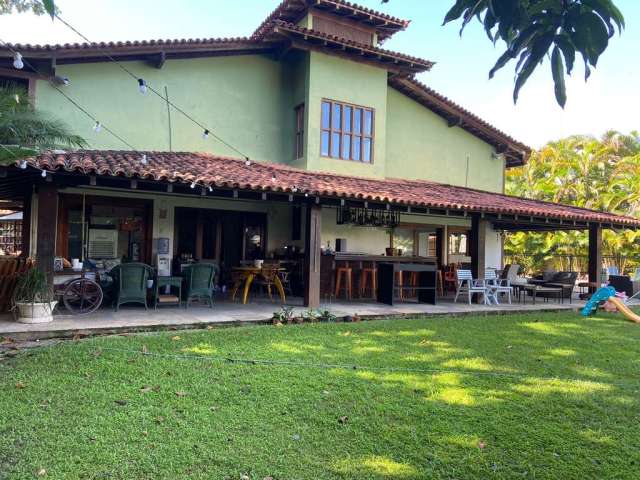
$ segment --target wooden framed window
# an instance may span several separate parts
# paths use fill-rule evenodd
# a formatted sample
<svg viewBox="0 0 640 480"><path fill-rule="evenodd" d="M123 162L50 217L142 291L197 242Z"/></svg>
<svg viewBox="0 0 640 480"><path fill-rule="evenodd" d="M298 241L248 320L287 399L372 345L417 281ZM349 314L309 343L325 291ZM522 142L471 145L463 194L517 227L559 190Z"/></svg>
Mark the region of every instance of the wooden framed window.
<svg viewBox="0 0 640 480"><path fill-rule="evenodd" d="M296 124L295 145L294 147L295 151L295 157L296 159L300 158L304 156L304 121L305 105L300 103L295 109L295 120Z"/></svg>
<svg viewBox="0 0 640 480"><path fill-rule="evenodd" d="M373 109L355 105L323 99L321 109L321 156L340 159L357 161L367 163L373 163L375 121L375 114Z"/></svg>

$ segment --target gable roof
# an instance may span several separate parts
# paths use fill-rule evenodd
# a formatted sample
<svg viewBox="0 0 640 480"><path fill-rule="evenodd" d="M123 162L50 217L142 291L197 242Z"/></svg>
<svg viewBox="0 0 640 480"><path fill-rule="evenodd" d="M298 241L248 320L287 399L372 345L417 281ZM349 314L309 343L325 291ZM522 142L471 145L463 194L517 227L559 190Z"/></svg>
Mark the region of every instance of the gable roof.
<svg viewBox="0 0 640 480"><path fill-rule="evenodd" d="M495 147L497 152L506 156L506 167L513 167L523 165L527 160L531 152L530 147L518 141L454 102L412 77L393 77L388 80L390 85L397 90L415 100L427 108L433 111L447 120L450 127L457 126L464 129Z"/></svg>
<svg viewBox="0 0 640 480"><path fill-rule="evenodd" d="M412 74L430 70L434 64L434 62L358 42L315 30L302 27L294 24L277 20L270 24L270 33L265 32L265 39L273 39L275 35L287 37L299 48L319 49L325 53L334 53L342 56L355 57L357 61L365 61L374 63L394 73Z"/></svg>
<svg viewBox="0 0 640 480"><path fill-rule="evenodd" d="M380 41L385 40L397 32L406 29L410 22L343 0L283 0L253 33L252 38L261 39L269 32L271 24L275 21L282 21L295 24L302 20L311 8L325 11L335 15L345 17L376 29Z"/></svg>
<svg viewBox="0 0 640 480"><path fill-rule="evenodd" d="M263 191L285 192L313 196L388 202L397 205L456 210L466 212L531 216L572 221L606 223L619 227L640 228L640 219L536 200L526 199L468 188L431 182L399 179L374 179L303 170L280 164L256 162L246 165L245 160L202 153L176 152L93 151L89 150L66 153L45 153L27 160L29 166L50 171L60 171L78 174L130 178L159 182L190 184L194 181L202 187ZM139 160L142 154L147 154L147 163L143 165Z"/></svg>
<svg viewBox="0 0 640 480"><path fill-rule="evenodd" d="M448 121L451 126L459 126L495 147L497 152L505 155L507 168L524 164L530 153L529 148L415 79L414 74L430 70L434 64L430 61L299 26L291 21L299 21L311 7L362 22L390 34L405 28L410 22L341 0L284 0L260 26L251 37L159 40L120 42L80 43L57 45L9 44L9 48L0 45L0 67L11 68L12 56L10 49L19 51L42 72L55 76L55 64L109 61L109 56L121 60L144 60L160 68L166 59L207 57L220 55L275 54L285 52L290 46L308 50L320 50L324 53L345 56L355 61L372 64L390 71L389 85L412 98Z"/></svg>

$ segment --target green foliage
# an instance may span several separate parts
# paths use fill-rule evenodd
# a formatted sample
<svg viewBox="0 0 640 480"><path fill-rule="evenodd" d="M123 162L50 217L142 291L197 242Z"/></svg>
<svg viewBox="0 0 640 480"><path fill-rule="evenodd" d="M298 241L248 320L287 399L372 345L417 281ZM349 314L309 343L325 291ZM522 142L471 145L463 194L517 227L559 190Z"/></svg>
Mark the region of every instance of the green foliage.
<svg viewBox="0 0 640 480"><path fill-rule="evenodd" d="M585 136L575 136L550 143L533 154L526 165L507 172L506 190L509 194L634 217L640 217L640 133L636 132L626 135L611 131L605 134L602 139ZM519 233L507 235L504 252L530 270L540 270L544 264L555 256L586 256L588 243L585 232L571 232L550 233ZM639 258L640 233L632 231L616 232L605 230L603 236L604 254L614 258L610 261L621 269L637 266ZM573 269L580 270L584 265L573 265Z"/></svg>
<svg viewBox="0 0 640 480"><path fill-rule="evenodd" d="M56 9L54 0L0 0L0 15L5 14L10 14L16 12L20 13L30 11L37 15L41 15L45 13L49 14L53 19Z"/></svg>
<svg viewBox="0 0 640 480"><path fill-rule="evenodd" d="M252 479L306 480L531 479L638 479L640 424L638 361L640 357L640 329L616 314L599 313L588 318L568 313L383 320L357 323L311 323L284 328L254 327L189 331L141 335L101 337L38 348L0 362L0 477L8 479Z"/></svg>
<svg viewBox="0 0 640 480"><path fill-rule="evenodd" d="M533 72L544 60L545 56L551 54L551 67L557 103L564 107L567 98L564 77L571 74L577 53L582 56L585 68L585 81L589 76L592 68L596 66L600 56L608 46L609 40L617 31L621 32L625 25L624 16L611 0L457 0L445 17L444 24L458 19L462 21L460 35L474 18L481 22L489 39L495 44L500 40L505 43L506 49L489 73L490 79L500 69L512 60L516 61L513 98L516 103L520 91Z"/></svg>
<svg viewBox="0 0 640 480"><path fill-rule="evenodd" d="M12 162L19 158L32 155L38 151L50 149L86 146L86 141L81 137L72 133L64 122L36 111L31 100L24 89L19 87L5 87L0 89L0 165Z"/></svg>
<svg viewBox="0 0 640 480"><path fill-rule="evenodd" d="M46 274L39 269L34 267L29 269L19 277L14 293L13 298L13 303L47 303L54 300L54 295L52 289L47 280Z"/></svg>

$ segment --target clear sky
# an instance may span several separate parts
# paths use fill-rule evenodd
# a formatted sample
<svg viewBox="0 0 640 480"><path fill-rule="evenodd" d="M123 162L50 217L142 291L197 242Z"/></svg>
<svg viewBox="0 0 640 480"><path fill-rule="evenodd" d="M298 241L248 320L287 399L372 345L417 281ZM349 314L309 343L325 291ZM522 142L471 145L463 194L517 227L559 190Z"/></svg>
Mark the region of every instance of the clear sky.
<svg viewBox="0 0 640 480"><path fill-rule="evenodd" d="M517 106L512 103L513 66L507 66L492 80L488 80L487 73L501 52L500 47L494 48L479 25L473 24L466 30L462 38L458 37L459 24L441 25L444 15L455 0L391 0L385 5L379 0L358 0L360 4L412 21L410 27L384 44L387 48L438 62L430 72L420 76L423 82L520 140L534 147L567 135L582 133L598 135L611 128L625 132L640 130L640 62L637 57L640 46L640 0L614 0L626 17L627 28L622 35L614 37L588 82L584 83L582 66L578 65L568 84L568 101L564 112L555 102L548 62L532 77L522 91ZM58 5L64 18L94 41L172 38L193 38L235 36L247 36L275 8L279 0L122 0L57 0ZM14 43L61 43L82 41L76 35L58 22L28 14L0 15L0 39Z"/></svg>

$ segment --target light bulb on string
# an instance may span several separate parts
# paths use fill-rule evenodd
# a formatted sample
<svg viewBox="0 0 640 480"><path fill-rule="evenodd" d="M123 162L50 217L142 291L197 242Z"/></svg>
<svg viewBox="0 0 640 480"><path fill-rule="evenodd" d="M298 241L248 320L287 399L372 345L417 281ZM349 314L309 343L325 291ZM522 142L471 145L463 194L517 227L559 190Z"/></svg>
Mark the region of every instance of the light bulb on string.
<svg viewBox="0 0 640 480"><path fill-rule="evenodd" d="M25 170L27 167L27 161L23 159L24 160L20 160L19 167L20 169Z"/></svg>
<svg viewBox="0 0 640 480"><path fill-rule="evenodd" d="M275 173L273 176L272 174L271 181L273 183L275 183L277 179L276 178Z"/></svg>
<svg viewBox="0 0 640 480"><path fill-rule="evenodd" d="M96 133L100 133L102 126L100 122L98 121L96 121L94 126L93 127L93 131Z"/></svg>
<svg viewBox="0 0 640 480"><path fill-rule="evenodd" d="M145 94L147 93L148 89L145 79L139 78L138 81L139 89L140 93Z"/></svg>
<svg viewBox="0 0 640 480"><path fill-rule="evenodd" d="M142 156L140 160L140 162L144 165L148 164L147 163L147 156L146 154L142 154Z"/></svg>
<svg viewBox="0 0 640 480"><path fill-rule="evenodd" d="M195 189L196 185L196 182L195 181L191 183L190 187L191 189Z"/></svg>
<svg viewBox="0 0 640 480"><path fill-rule="evenodd" d="M247 157L245 157L245 164L246 166L250 166L251 164L251 160Z"/></svg>
<svg viewBox="0 0 640 480"><path fill-rule="evenodd" d="M14 68L18 69L20 70L24 68L24 64L22 56L19 52L14 52L14 57L13 64Z"/></svg>
<svg viewBox="0 0 640 480"><path fill-rule="evenodd" d="M209 184L208 189L208 191L211 192L213 191L212 185L211 187Z"/></svg>
<svg viewBox="0 0 640 480"><path fill-rule="evenodd" d="M48 177L47 176L47 171L43 169L41 173L41 177L44 178Z"/></svg>
<svg viewBox="0 0 640 480"><path fill-rule="evenodd" d="M207 140L209 136L209 132L210 133L208 129L205 129L203 132L202 136L203 140Z"/></svg>

